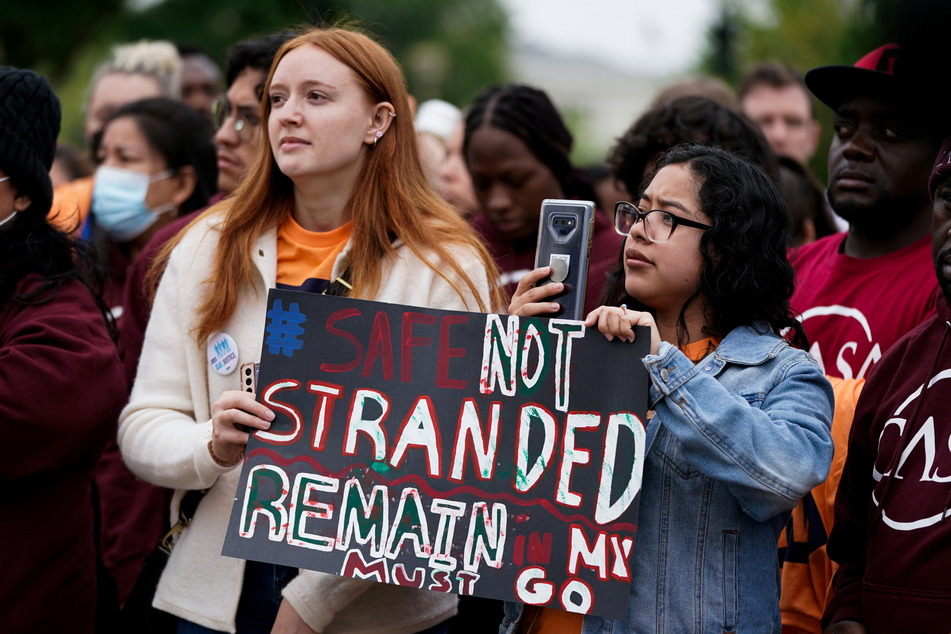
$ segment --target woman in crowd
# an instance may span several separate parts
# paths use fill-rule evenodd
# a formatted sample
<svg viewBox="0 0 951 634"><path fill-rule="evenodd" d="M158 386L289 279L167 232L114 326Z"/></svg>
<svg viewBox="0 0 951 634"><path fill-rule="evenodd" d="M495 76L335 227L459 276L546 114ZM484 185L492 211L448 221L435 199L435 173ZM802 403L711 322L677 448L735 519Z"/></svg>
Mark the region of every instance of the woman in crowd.
<svg viewBox="0 0 951 634"><path fill-rule="evenodd" d="M469 109L466 119L463 151L481 212L472 223L487 243L503 274L503 283L509 295L514 291L519 279L534 267L534 263L541 205L544 199L575 199L597 201L597 196L592 186L569 160L573 140L555 107L543 91L523 85L493 86L480 94ZM611 230L610 222L603 213L597 213L591 250L585 305L586 312L597 306L599 293L607 272L617 257L622 240Z"/></svg>
<svg viewBox="0 0 951 634"><path fill-rule="evenodd" d="M186 490L206 490L190 526L182 533L158 586L154 606L180 617L179 632L237 631L288 632L373 630L385 623L387 633L435 631L456 611L456 596L295 569L220 556L249 429L267 429L275 415L240 389L240 372L218 373L209 364L205 348L225 339L237 350L238 365L258 360L265 319L267 289L275 286L320 292L342 276L353 297L435 308L484 311L499 309L498 277L490 257L464 222L430 187L422 170L403 76L392 56L369 37L348 29L313 29L285 44L278 53L265 87L261 152L234 196L199 217L168 249L167 263L155 298L133 394L120 422L119 440L126 461L138 475L160 485L177 489L173 513Z"/></svg>
<svg viewBox="0 0 951 634"><path fill-rule="evenodd" d="M4 437L0 459L5 495L0 533L4 546L0 579L0 630L13 633L45 631L93 633L96 602L96 553L92 485L93 467L107 439L115 432L115 423L126 398L126 386L105 306L94 290L93 254L47 222L52 200L51 168L60 126L60 103L45 79L29 71L0 66L0 427Z"/></svg>
<svg viewBox="0 0 951 634"><path fill-rule="evenodd" d="M151 236L160 228L179 216L204 207L215 190L217 174L215 150L202 117L183 103L160 97L131 102L121 106L104 119L97 159L98 164L92 198L93 231L92 240L107 270L108 278L104 296L122 332L124 319L123 290L128 270ZM133 588L143 560L162 536L167 496L163 491L135 478L123 463L114 437L101 457L96 472L102 518L102 555L104 567L115 589L101 588L105 604L124 602ZM132 354L124 362L132 363L139 358Z"/></svg>
<svg viewBox="0 0 951 634"><path fill-rule="evenodd" d="M217 187L216 152L204 120L193 110L180 102L164 98L151 98L130 103L120 107L105 120L97 153L97 167L92 203L93 228L92 236L107 262L112 284L110 299L115 307L120 304L122 286L128 267L137 257L152 235L175 218L206 206Z"/></svg>
<svg viewBox="0 0 951 634"><path fill-rule="evenodd" d="M571 614L545 609L524 616L520 605L508 604L505 627L514 632L513 621L523 620L521 632L704 632L723 631L776 632L780 631L777 540L790 511L801 497L826 477L832 455L830 431L833 392L817 364L802 350L791 347L781 335L787 327L799 332L788 307L794 276L786 257L788 215L776 189L764 171L723 150L702 146L681 146L662 156L636 203L621 202L616 205L615 228L626 237L623 253L603 291L604 305L591 312L585 321L611 339L634 340L634 325L648 328L651 352L642 360L650 376L647 446L641 493L637 541L632 559L632 586L627 618L616 622L592 616L571 623ZM520 315L545 315L555 310L546 298L560 289L531 286L548 273L544 266L522 279L509 310Z"/></svg>
<svg viewBox="0 0 951 634"><path fill-rule="evenodd" d="M109 58L97 66L89 82L84 107L84 125L85 145L93 159L104 122L122 105L147 98L162 97L178 101L181 96L182 61L172 42L143 40L137 42L118 45L114 47ZM88 224L94 181L93 176L85 176L55 187L54 200L50 218L54 225L68 231L76 231L88 238Z"/></svg>

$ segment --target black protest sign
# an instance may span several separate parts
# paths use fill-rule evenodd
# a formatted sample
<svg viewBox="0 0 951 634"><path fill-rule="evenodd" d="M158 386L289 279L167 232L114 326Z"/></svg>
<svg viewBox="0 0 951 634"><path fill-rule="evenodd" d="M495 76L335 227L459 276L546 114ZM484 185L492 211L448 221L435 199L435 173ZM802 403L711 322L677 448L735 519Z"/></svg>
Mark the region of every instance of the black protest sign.
<svg viewBox="0 0 951 634"><path fill-rule="evenodd" d="M513 600L617 618L626 614L644 452L647 375L639 359L647 352L647 331L633 344L609 340L579 322L433 310L288 291L271 291L256 397L278 414L271 428L252 435L236 495L223 554L419 588Z"/></svg>

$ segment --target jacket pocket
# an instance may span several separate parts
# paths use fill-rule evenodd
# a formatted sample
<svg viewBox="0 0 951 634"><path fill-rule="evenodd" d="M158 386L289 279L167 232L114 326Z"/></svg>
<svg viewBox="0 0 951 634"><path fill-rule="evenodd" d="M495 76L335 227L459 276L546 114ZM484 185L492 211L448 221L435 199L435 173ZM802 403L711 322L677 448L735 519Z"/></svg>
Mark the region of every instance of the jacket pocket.
<svg viewBox="0 0 951 634"><path fill-rule="evenodd" d="M722 534L722 565L723 585L722 589L723 605L723 634L731 634L736 631L738 604L738 591L737 587L738 577L738 532L734 530L724 530Z"/></svg>

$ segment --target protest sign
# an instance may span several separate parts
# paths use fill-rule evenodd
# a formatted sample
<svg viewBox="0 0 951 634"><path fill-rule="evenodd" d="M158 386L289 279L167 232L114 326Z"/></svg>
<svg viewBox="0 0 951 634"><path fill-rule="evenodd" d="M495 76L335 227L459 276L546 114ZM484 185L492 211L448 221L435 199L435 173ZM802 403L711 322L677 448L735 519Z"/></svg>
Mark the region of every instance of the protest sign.
<svg viewBox="0 0 951 634"><path fill-rule="evenodd" d="M635 344L612 341L580 322L434 310L289 291L271 290L256 397L278 415L269 430L252 434L222 554L407 586L545 605L575 612L617 617L626 614L644 453L647 375L640 361L650 340L645 331Z"/></svg>

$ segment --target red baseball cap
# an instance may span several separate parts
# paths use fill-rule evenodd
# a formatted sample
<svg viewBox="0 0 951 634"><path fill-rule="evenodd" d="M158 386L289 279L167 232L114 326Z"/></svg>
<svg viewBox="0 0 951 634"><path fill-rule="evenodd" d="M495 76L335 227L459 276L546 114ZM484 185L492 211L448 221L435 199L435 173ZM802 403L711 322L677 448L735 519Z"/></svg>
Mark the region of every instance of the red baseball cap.
<svg viewBox="0 0 951 634"><path fill-rule="evenodd" d="M903 73L902 63L905 55L900 45L891 43L882 46L865 55L852 66L836 65L817 67L807 72L804 77L806 85L817 98L835 111L845 99L861 94L876 91L894 91L896 82L908 73Z"/></svg>

